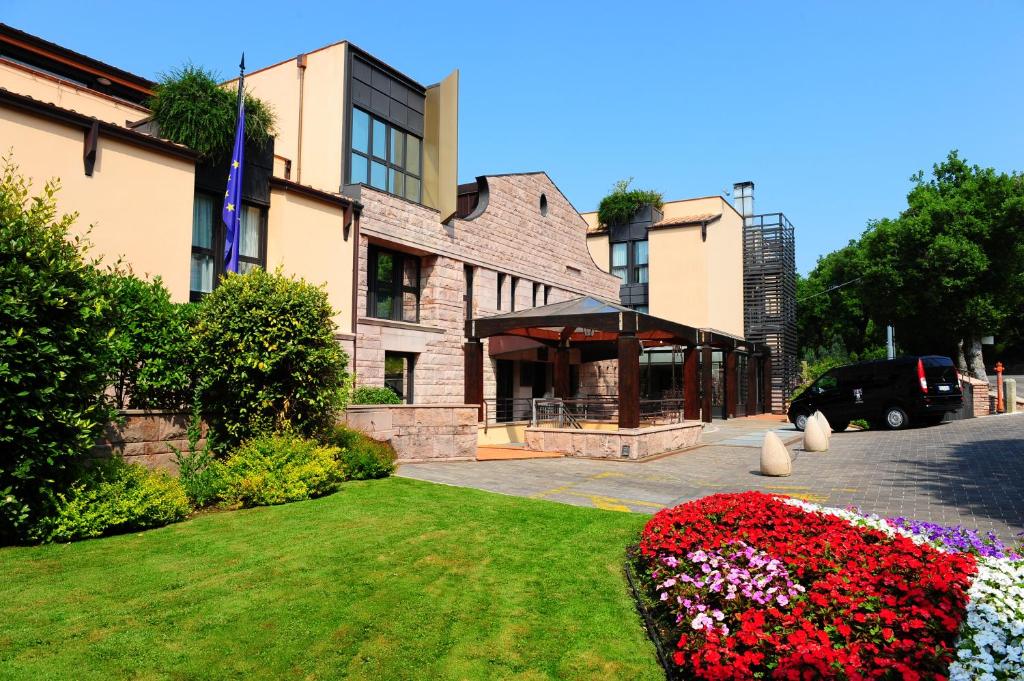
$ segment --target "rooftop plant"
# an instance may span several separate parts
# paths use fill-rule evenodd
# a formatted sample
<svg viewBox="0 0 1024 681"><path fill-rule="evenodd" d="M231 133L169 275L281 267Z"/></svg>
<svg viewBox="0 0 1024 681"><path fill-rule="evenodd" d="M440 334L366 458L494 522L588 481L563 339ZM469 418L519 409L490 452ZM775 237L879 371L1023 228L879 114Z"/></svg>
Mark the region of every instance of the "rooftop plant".
<svg viewBox="0 0 1024 681"><path fill-rule="evenodd" d="M208 158L218 160L230 153L237 120L237 89L227 89L221 86L213 73L199 66L189 64L162 75L153 97L147 102L162 136L191 148ZM268 104L246 93L246 139L256 143L266 142L274 134L275 114Z"/></svg>
<svg viewBox="0 0 1024 681"><path fill-rule="evenodd" d="M663 194L653 190L629 189L633 177L616 182L610 193L601 200L598 211L599 222L603 225L621 224L626 223L645 205L651 205L659 210L663 205Z"/></svg>

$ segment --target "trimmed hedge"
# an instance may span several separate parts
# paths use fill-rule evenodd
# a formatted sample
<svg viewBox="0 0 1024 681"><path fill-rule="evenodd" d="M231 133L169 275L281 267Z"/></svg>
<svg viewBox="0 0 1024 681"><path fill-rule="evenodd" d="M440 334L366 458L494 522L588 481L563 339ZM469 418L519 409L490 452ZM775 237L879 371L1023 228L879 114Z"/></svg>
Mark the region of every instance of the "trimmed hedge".
<svg viewBox="0 0 1024 681"><path fill-rule="evenodd" d="M389 387L368 386L360 386L354 390L351 399L350 404L363 405L381 405L402 404L401 398Z"/></svg>
<svg viewBox="0 0 1024 681"><path fill-rule="evenodd" d="M223 465L224 486L219 495L226 504L247 507L279 504L313 498L337 491L344 477L337 460L339 452L335 447L326 446L292 435L273 435L252 439L241 446Z"/></svg>
<svg viewBox="0 0 1024 681"><path fill-rule="evenodd" d="M178 480L164 472L152 472L137 464L129 464L116 457L99 464L88 472L66 492L57 495L59 500L54 513L40 524L38 538L47 541L69 541L157 527L184 520L192 510L184 491Z"/></svg>
<svg viewBox="0 0 1024 681"><path fill-rule="evenodd" d="M358 431L340 425L333 428L327 438L327 442L340 450L339 459L345 478L349 480L362 480L389 477L395 470L396 453L389 443L377 441Z"/></svg>
<svg viewBox="0 0 1024 681"><path fill-rule="evenodd" d="M306 437L323 432L333 423L340 399L348 359L334 338L333 312L323 288L282 275L280 269L273 274L256 269L244 275L229 274L201 305L196 329L197 373L196 407L209 427L214 450L231 449L250 438L274 432L289 431Z"/></svg>

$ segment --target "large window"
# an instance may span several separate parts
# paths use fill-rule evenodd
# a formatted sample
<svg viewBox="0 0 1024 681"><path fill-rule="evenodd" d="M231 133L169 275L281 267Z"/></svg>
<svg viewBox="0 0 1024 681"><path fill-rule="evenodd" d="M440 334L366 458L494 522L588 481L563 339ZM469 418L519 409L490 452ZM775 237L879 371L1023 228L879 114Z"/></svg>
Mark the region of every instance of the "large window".
<svg viewBox="0 0 1024 681"><path fill-rule="evenodd" d="M194 301L211 292L225 271L223 252L227 229L221 218L221 199L210 194L196 193L194 198L190 276L190 298ZM265 267L266 209L254 205L243 204L241 208L239 244L239 273L243 274L256 267Z"/></svg>
<svg viewBox="0 0 1024 681"><path fill-rule="evenodd" d="M644 240L632 242L633 250L633 275L632 279L633 283L648 283L648 241Z"/></svg>
<svg viewBox="0 0 1024 681"><path fill-rule="evenodd" d="M532 293L532 306L537 308L538 304L538 300L540 299L542 288L542 284L538 283L534 283Z"/></svg>
<svg viewBox="0 0 1024 681"><path fill-rule="evenodd" d="M502 310L503 308L502 304L504 289L505 280L507 275L501 273L497 273L497 310Z"/></svg>
<svg viewBox="0 0 1024 681"><path fill-rule="evenodd" d="M628 283L628 244L623 242L621 243L613 243L611 246L611 273L621 279L622 284Z"/></svg>
<svg viewBox="0 0 1024 681"><path fill-rule="evenodd" d="M420 288L419 286L420 258L411 255L382 249L371 245L369 249L369 276L367 313L369 317L416 323L419 319Z"/></svg>
<svg viewBox="0 0 1024 681"><path fill-rule="evenodd" d="M516 301L517 289L519 281L519 277L511 277L510 296L510 310L515 312L516 308Z"/></svg>
<svg viewBox="0 0 1024 681"><path fill-rule="evenodd" d="M465 319L469 320L473 318L474 273L473 265L465 264L464 267L464 275L466 290L464 296L464 300L466 304L465 309Z"/></svg>
<svg viewBox="0 0 1024 681"><path fill-rule="evenodd" d="M422 174L421 139L372 116L361 109L353 108L352 114L351 147L349 182L353 184L364 184L417 202L421 201L421 178Z"/></svg>

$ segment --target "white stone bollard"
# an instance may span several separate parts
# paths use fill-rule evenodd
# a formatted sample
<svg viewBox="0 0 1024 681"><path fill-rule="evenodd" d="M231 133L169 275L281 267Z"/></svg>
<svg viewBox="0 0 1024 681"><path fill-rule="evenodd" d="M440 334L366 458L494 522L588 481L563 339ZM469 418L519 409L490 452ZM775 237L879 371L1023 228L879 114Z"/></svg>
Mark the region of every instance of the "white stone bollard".
<svg viewBox="0 0 1024 681"><path fill-rule="evenodd" d="M816 452L823 452L828 450L828 438L820 420L816 416L812 415L807 421L804 432L803 447L805 451Z"/></svg>
<svg viewBox="0 0 1024 681"><path fill-rule="evenodd" d="M1015 413L1017 410L1016 401L1017 403L1017 397L1016 380L1011 378L1004 378L1003 383L1004 401L1005 413Z"/></svg>
<svg viewBox="0 0 1024 681"><path fill-rule="evenodd" d="M792 467L791 458L787 449L776 433L770 431L765 434L760 457L760 473L766 476L781 477L790 476Z"/></svg>
<svg viewBox="0 0 1024 681"><path fill-rule="evenodd" d="M814 411L813 417L817 419L826 437L826 447L830 446L831 435L833 431L825 415L820 410Z"/></svg>

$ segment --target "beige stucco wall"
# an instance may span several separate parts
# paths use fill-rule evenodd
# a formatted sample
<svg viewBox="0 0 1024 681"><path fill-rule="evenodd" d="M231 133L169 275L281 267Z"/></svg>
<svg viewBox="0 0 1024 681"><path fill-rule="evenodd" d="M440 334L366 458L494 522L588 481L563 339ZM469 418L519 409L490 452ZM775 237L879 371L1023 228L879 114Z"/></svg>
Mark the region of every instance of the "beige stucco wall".
<svg viewBox="0 0 1024 681"><path fill-rule="evenodd" d="M649 307L651 314L692 326L711 328L743 337L742 251L743 247L742 218L723 197L713 196L668 202L663 205L664 220L706 214L722 216L708 225L706 241L702 241L700 224L652 229L648 236L650 265ZM597 233L588 236L587 243L594 260L603 270L611 269L608 234ZM596 229L598 224L596 211L582 214L590 230Z"/></svg>
<svg viewBox="0 0 1024 681"><path fill-rule="evenodd" d="M129 120L134 121L146 117L149 113L147 109L116 98L107 96L58 78L35 72L30 69L0 59L0 87L16 93L28 96L40 101L52 104L122 126Z"/></svg>
<svg viewBox="0 0 1024 681"><path fill-rule="evenodd" d="M348 44L343 42L325 47L307 54L302 113L302 148L301 163L299 156L299 111L300 71L295 58L246 75L246 89L272 106L277 116L277 135L275 139L275 153L292 161L292 180L327 192L339 192L341 187L345 83Z"/></svg>
<svg viewBox="0 0 1024 681"><path fill-rule="evenodd" d="M275 188L271 192L271 206L268 214L267 267L270 272L280 265L285 273L301 277L314 284L325 285L329 301L335 312L334 319L339 333L351 333L352 279L354 239L352 229L347 242L344 238L344 215L340 207L294 193Z"/></svg>
<svg viewBox="0 0 1024 681"><path fill-rule="evenodd" d="M93 177L85 176L83 168L83 130L6 108L0 110L0 136L6 153L10 148L22 173L33 181L35 191L39 192L48 179L58 177L63 185L57 196L59 210L63 213L79 212L74 230L81 234L93 227L89 237L94 245L94 254L102 255L105 263L112 263L122 255L138 276L160 275L175 301L188 301L194 180L194 165L192 161L145 149L100 135Z"/></svg>

